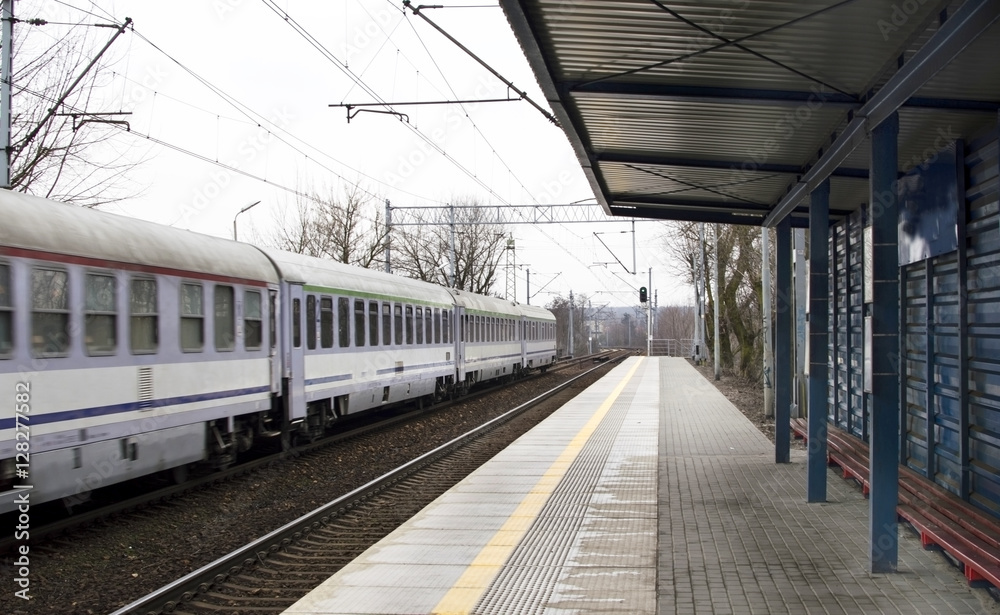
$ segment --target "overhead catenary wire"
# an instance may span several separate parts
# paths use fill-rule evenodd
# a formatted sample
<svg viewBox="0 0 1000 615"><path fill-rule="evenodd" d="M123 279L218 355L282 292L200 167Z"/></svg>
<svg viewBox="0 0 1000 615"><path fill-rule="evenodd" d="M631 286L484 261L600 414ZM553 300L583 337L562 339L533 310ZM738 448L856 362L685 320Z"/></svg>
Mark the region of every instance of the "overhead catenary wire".
<svg viewBox="0 0 1000 615"><path fill-rule="evenodd" d="M383 181L366 174L335 158L284 129L247 105L241 102L198 74L154 43L140 32L133 29L134 34L199 82L226 102L249 120L252 125L261 126L269 126L276 139L313 162L342 181L360 190L373 198L382 198L355 182L345 177L340 173L317 161L315 157L310 156L280 135L284 135L340 165L346 169L381 185L387 185ZM440 201L393 187L398 191L420 199L435 202ZM203 110L207 113L214 115L211 111Z"/></svg>
<svg viewBox="0 0 1000 615"><path fill-rule="evenodd" d="M520 90L509 80L504 77L456 39L423 14L421 8L435 8L437 7L412 6L411 0L403 0L404 6L411 9L415 15L420 17L475 60L492 74L503 82L511 89L518 93L523 99L534 107L541 113L551 122L559 127L559 121L547 110L542 107L528 96L526 92Z"/></svg>
<svg viewBox="0 0 1000 615"><path fill-rule="evenodd" d="M283 143L304 157L307 161L320 166L345 182L352 185L358 184L344 177L341 173L327 165L323 165L321 160L316 160L317 156L306 152L311 151L318 152L324 160L330 160L348 170L375 181L381 186L385 183L361 173L327 154L291 133L271 123L265 118L256 113L247 105L234 98L230 97L214 86L209 80L203 80L204 85L217 94L248 120L246 124L252 126L257 125L275 134L275 140ZM275 183L273 173L269 174L270 178L261 176L245 168L231 169L240 174L287 192L307 197L311 196L292 186L280 184L281 178ZM142 134L136 133L134 136L193 157L197 159L201 159L201 154L175 142L171 143L169 135L160 135L166 138L157 139L151 134ZM537 200L531 193L520 177L514 172L485 136L480 128L473 123L476 130L483 138L486 144L490 147L495 159L505 166L508 170L508 178L516 182L524 190L526 195L532 200ZM153 48L162 53L172 61L194 77L194 72L157 47L153 44ZM439 202L438 200L415 194L393 186L394 190L405 193L426 201ZM479 184L484 186L495 198L499 196L489 185ZM560 241L556 241L551 237L549 237L553 244L564 249ZM205 109L203 111L210 114L214 117L220 115L216 112ZM404 51L402 59L406 62L411 62ZM424 85L433 87L434 82L429 80ZM567 251L573 258L582 263L577 256ZM154 94L170 97L162 92L154 92ZM175 98L169 97L183 104L189 104ZM216 163L212 160L204 160L212 164ZM221 118L226 119L226 114L222 113ZM366 194L373 195L370 191L365 190ZM299 147L295 144L300 144L306 148ZM194 105L188 105L194 108L199 108ZM242 121L237 118L233 121ZM220 163L216 166L223 167ZM96 17L98 13L93 13ZM148 38L145 42L149 43Z"/></svg>
<svg viewBox="0 0 1000 615"><path fill-rule="evenodd" d="M398 113L376 92L355 74L339 59L290 15L282 9L272 0L262 0L262 2L276 14L290 27L301 36L323 56L349 78L356 83L375 100L384 104L387 111ZM416 127L407 123L402 124L489 193L502 202L508 202L504 199L466 167L445 151L442 147Z"/></svg>

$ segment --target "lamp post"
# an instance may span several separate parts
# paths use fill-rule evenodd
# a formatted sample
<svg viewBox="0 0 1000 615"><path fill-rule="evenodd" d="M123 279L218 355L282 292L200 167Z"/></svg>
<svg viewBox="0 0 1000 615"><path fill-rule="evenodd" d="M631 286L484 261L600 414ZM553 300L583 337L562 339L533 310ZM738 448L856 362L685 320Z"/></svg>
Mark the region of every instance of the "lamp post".
<svg viewBox="0 0 1000 615"><path fill-rule="evenodd" d="M257 201L242 208L234 217L233 222L233 240L236 241L237 239L237 219L239 215L247 211L260 203L262 201Z"/></svg>

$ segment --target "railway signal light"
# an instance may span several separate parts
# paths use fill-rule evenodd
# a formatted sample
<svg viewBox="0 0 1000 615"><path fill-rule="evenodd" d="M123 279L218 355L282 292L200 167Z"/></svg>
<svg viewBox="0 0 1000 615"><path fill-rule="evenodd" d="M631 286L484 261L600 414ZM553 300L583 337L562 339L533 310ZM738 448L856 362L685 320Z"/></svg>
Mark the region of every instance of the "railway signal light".
<svg viewBox="0 0 1000 615"><path fill-rule="evenodd" d="M639 299L641 303L646 303L648 298L647 295L647 288L643 286L644 287L640 287L639 292Z"/></svg>

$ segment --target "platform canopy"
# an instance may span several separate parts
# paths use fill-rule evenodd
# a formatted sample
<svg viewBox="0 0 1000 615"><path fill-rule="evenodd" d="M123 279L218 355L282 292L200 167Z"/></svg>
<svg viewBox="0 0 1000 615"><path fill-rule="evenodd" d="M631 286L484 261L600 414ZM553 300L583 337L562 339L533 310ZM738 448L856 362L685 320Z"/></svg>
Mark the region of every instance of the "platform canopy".
<svg viewBox="0 0 1000 615"><path fill-rule="evenodd" d="M1000 101L1000 1L945 2L930 0L682 0L499 0L548 101L572 145L600 204L609 215L772 226L790 214L794 226L806 225L810 192L827 177L831 177L831 217L836 219L868 202L869 136L872 127L899 110L899 170L903 173L950 143L996 125Z"/></svg>

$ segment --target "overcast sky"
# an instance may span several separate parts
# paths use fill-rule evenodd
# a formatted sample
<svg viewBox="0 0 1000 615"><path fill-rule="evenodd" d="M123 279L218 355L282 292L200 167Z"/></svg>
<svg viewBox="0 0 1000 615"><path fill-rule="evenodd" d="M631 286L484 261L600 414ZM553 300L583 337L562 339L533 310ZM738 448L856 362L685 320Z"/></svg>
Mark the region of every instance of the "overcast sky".
<svg viewBox="0 0 1000 615"><path fill-rule="evenodd" d="M526 102L397 107L408 116L408 124L391 115L361 112L348 124L345 109L328 107L329 103L373 103L372 92L388 102L507 98L507 87L420 18L406 12L397 0L339 0L332 2L278 0L182 0L175 2L112 0L18 0L17 16L23 19L40 15L52 21L95 23L133 18L135 32L120 36L110 52L113 74L105 93L105 111L130 111L131 132L115 136L115 145L147 160L131 176L143 195L108 210L208 234L230 237L235 213L255 200L262 203L239 217L240 239L267 233L295 203L294 191L342 191L345 182L354 182L396 207L445 205L454 198L472 197L491 205L596 202L563 132ZM517 248L517 300L524 301L526 270L530 268L532 293L549 283L531 302L545 305L555 293L591 293L594 304L636 304L634 288L647 284L647 268L653 267L653 287L659 290L660 305L693 303L692 291L669 273L671 266L663 251L658 222L637 222L637 277L625 272L633 267L632 237L628 223L511 225ZM454 0L439 3L454 7L427 11L430 18L544 107L544 100L502 11L494 1ZM91 37L102 44L113 31L93 27ZM66 26L47 26L54 37Z"/></svg>

